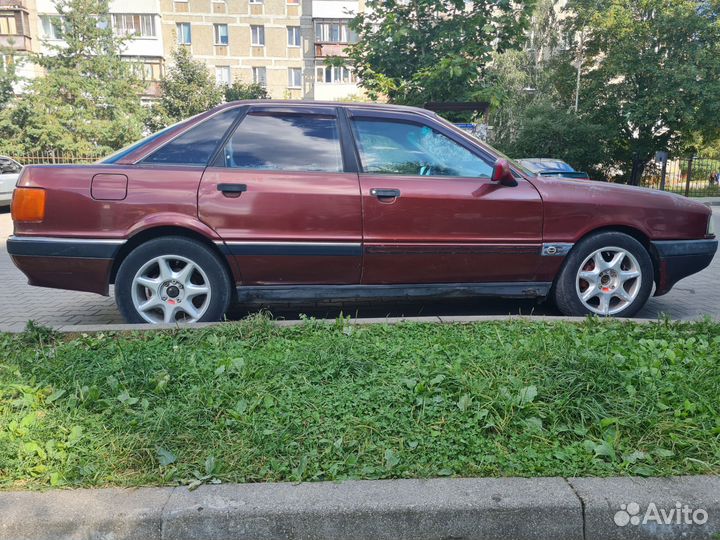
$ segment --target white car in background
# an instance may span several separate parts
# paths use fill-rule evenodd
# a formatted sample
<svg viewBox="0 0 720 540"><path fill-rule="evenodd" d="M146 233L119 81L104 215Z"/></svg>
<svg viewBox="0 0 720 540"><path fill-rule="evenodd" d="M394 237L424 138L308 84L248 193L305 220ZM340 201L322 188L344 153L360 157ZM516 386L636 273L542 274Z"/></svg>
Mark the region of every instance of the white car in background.
<svg viewBox="0 0 720 540"><path fill-rule="evenodd" d="M0 207L10 206L14 189L18 178L22 169L22 165L8 157L0 156Z"/></svg>

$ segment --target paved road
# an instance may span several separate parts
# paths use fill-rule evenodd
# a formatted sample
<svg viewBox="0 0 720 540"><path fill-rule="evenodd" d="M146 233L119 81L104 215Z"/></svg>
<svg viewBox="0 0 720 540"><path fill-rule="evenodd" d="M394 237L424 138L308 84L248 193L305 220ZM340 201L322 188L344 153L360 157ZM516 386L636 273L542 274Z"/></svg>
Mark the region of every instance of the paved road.
<svg viewBox="0 0 720 540"><path fill-rule="evenodd" d="M9 215L4 211L0 216L0 319L0 325L22 326L30 319L42 324L51 325L122 323L113 299L91 294L33 287L27 286L25 278L13 265L5 249L4 240L11 233L12 227ZM274 309L273 314L278 318L295 319L302 313L320 318L335 317L342 312L348 315L360 317L457 315L558 314L547 305L526 301L478 300L474 301L451 301L427 303L397 304L390 306L347 305L340 307L289 309ZM646 318L656 318L664 314L676 319L691 319L710 315L720 320L720 288L717 281L720 276L720 255L717 255L709 268L680 282L668 295L658 298L652 298L638 316ZM720 207L714 207L715 212L716 230L720 230ZM237 312L233 317L241 317L248 312Z"/></svg>

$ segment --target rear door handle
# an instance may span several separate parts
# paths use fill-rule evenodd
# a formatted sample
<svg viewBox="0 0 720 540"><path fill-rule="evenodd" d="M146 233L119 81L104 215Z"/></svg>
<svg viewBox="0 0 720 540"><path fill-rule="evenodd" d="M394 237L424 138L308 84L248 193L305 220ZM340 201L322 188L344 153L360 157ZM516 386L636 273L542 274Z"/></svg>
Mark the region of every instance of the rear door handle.
<svg viewBox="0 0 720 540"><path fill-rule="evenodd" d="M243 193L247 191L247 184L222 183L217 185L217 190L222 192L225 196L232 197L239 197Z"/></svg>
<svg viewBox="0 0 720 540"><path fill-rule="evenodd" d="M400 190L396 189L373 188L369 191L371 195L377 197L378 199L389 198L398 198L401 194Z"/></svg>

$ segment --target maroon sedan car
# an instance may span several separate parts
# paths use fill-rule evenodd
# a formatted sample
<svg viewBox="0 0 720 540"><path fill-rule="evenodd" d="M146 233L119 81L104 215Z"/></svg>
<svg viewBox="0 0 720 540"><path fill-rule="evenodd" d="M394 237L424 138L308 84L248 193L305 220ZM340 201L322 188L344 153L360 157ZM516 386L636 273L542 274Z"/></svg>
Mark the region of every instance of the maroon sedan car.
<svg viewBox="0 0 720 540"><path fill-rule="evenodd" d="M665 295L677 281L708 266L717 249L709 208L679 196L626 186L535 176L429 111L397 106L307 102L238 102L226 104L167 129L90 166L31 166L24 169L12 201L15 233L7 242L8 252L33 285L108 294L113 283L118 307L128 322L170 323L219 320L231 302L251 303L332 300L432 298L458 296L551 297L565 314L633 316L652 294Z"/></svg>

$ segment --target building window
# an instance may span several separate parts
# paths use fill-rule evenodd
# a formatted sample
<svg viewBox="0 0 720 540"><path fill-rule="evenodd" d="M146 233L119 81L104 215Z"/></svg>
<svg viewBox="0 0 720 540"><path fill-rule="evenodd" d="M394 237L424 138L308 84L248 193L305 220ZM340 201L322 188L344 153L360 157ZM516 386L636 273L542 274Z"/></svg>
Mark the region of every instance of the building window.
<svg viewBox="0 0 720 540"><path fill-rule="evenodd" d="M254 46L265 46L265 31L264 26L258 25L251 25L251 44Z"/></svg>
<svg viewBox="0 0 720 540"><path fill-rule="evenodd" d="M163 66L161 58L151 57L125 57L125 60L132 63L134 72L138 78L145 82L159 82L162 78L163 72L162 70Z"/></svg>
<svg viewBox="0 0 720 540"><path fill-rule="evenodd" d="M177 23L176 27L177 31L177 43L180 45L190 45L192 42L192 38L191 23Z"/></svg>
<svg viewBox="0 0 720 540"><path fill-rule="evenodd" d="M315 26L316 42L327 43L353 43L357 41L357 36L349 27L347 22L316 22Z"/></svg>
<svg viewBox="0 0 720 540"><path fill-rule="evenodd" d="M16 21L16 19L14 15L10 16L0 16L0 35L18 35Z"/></svg>
<svg viewBox="0 0 720 540"><path fill-rule="evenodd" d="M301 30L299 26L287 26L288 44L289 47L301 47Z"/></svg>
<svg viewBox="0 0 720 540"><path fill-rule="evenodd" d="M216 83L223 85L231 85L231 73L230 66L216 66L215 69Z"/></svg>
<svg viewBox="0 0 720 540"><path fill-rule="evenodd" d="M353 72L349 69L345 67L333 66L318 66L316 69L316 82L332 84L353 84L356 82L356 78Z"/></svg>
<svg viewBox="0 0 720 540"><path fill-rule="evenodd" d="M253 79L253 83L258 84L264 87L268 86L267 85L267 81L266 68L264 67L252 67Z"/></svg>
<svg viewBox="0 0 720 540"><path fill-rule="evenodd" d="M46 39L53 40L57 40L62 39L62 28L63 24L62 17L42 15L40 17L43 30L43 35Z"/></svg>
<svg viewBox="0 0 720 540"><path fill-rule="evenodd" d="M288 68L288 88L302 88L302 68Z"/></svg>
<svg viewBox="0 0 720 540"><path fill-rule="evenodd" d="M229 41L228 26L227 24L215 24L214 27L215 45L228 45Z"/></svg>
<svg viewBox="0 0 720 540"><path fill-rule="evenodd" d="M249 3L252 4L263 4L263 0L249 0Z"/></svg>
<svg viewBox="0 0 720 540"><path fill-rule="evenodd" d="M115 33L119 35L123 35L141 37L156 37L155 16L150 14L112 14L112 26Z"/></svg>

